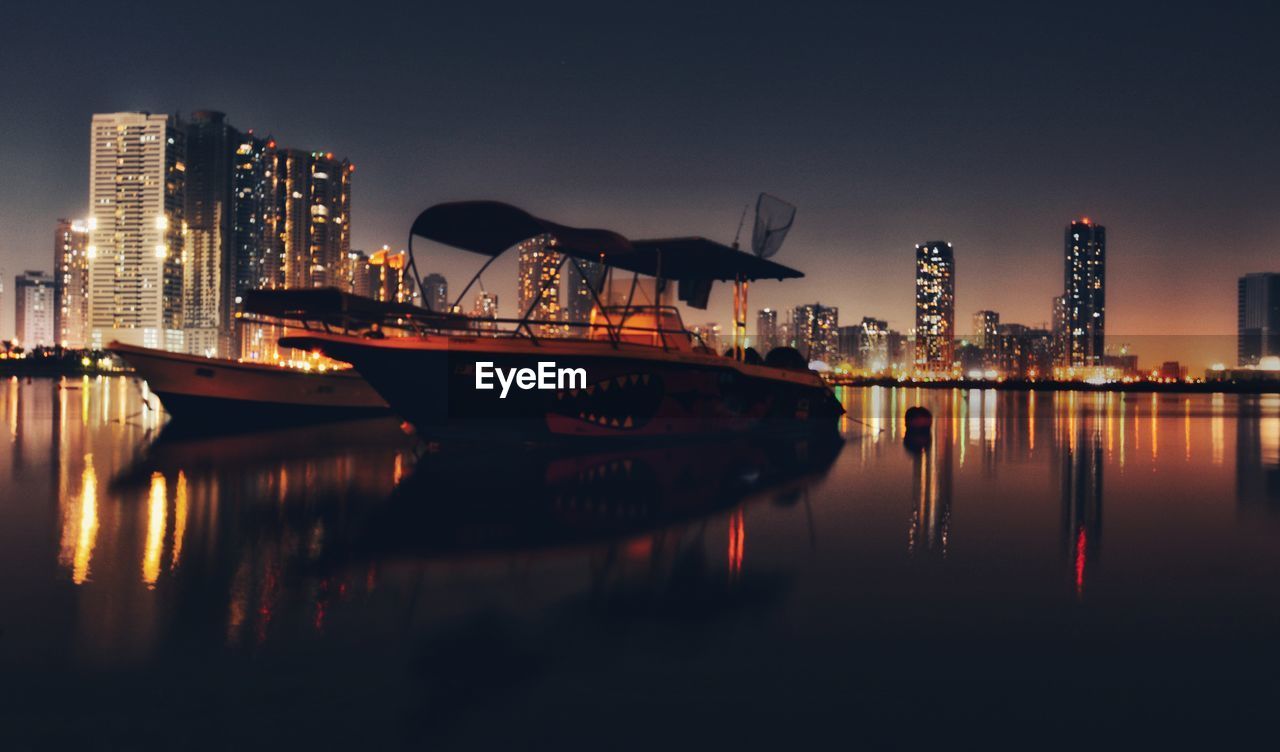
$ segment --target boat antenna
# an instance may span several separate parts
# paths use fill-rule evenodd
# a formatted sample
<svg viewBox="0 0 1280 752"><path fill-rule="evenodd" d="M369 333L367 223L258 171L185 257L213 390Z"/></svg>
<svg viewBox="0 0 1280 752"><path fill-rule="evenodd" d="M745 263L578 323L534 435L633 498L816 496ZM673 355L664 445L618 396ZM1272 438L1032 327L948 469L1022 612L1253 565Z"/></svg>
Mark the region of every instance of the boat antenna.
<svg viewBox="0 0 1280 752"><path fill-rule="evenodd" d="M767 259L777 253L794 222L797 207L770 194L762 192L758 195L752 235L752 251L758 258ZM745 359L749 281L739 276L734 283L734 318L733 351L736 358ZM735 236L734 249L738 248L738 240Z"/></svg>
<svg viewBox="0 0 1280 752"><path fill-rule="evenodd" d="M750 207L750 203L744 205L737 228L732 246L735 250L740 249L740 245L739 241L742 229L745 222L745 218Z"/></svg>

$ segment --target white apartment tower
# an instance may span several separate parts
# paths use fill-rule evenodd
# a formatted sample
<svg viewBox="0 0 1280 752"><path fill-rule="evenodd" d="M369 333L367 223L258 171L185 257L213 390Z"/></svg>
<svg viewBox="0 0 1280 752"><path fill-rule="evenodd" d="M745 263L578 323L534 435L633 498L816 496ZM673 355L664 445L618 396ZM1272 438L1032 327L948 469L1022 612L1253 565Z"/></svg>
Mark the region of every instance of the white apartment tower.
<svg viewBox="0 0 1280 752"><path fill-rule="evenodd" d="M182 304L185 225L183 221L185 172L183 131L171 116L144 113L94 114L92 122L88 264L88 327L91 347L100 348L113 340L174 351L184 351Z"/></svg>

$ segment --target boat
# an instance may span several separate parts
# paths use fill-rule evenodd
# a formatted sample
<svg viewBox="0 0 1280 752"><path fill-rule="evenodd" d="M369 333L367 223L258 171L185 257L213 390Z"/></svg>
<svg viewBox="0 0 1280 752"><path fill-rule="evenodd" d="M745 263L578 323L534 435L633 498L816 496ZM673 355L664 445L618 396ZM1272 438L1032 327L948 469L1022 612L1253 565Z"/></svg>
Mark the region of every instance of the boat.
<svg viewBox="0 0 1280 752"><path fill-rule="evenodd" d="M308 370L271 364L182 354L112 341L106 349L130 365L176 421L207 426L230 426L241 427L306 423L389 415L389 406L361 376L348 368L337 370Z"/></svg>
<svg viewBox="0 0 1280 752"><path fill-rule="evenodd" d="M520 319L496 319L486 325L511 325L507 330L420 329L401 337L315 330L280 338L281 346L310 350L352 365L395 411L423 435L466 435L603 439L690 436L761 429L834 430L844 409L821 378L792 348L777 348L765 357L737 343L727 355L715 352L684 328L678 308L662 304L662 294L651 304L607 304L597 295L589 323L534 320L536 301ZM422 212L412 225L411 240L416 236L489 257L480 272L509 249L531 239L540 239L568 265L590 260L614 272L632 273L632 291L642 275L661 293L677 286L679 298L692 307L705 308L713 283L731 280L735 286L735 333L745 325L745 289L751 280L801 278L801 272L698 236L632 241L608 230L576 228L542 219L510 205L485 200L439 204ZM548 327L568 336L544 337Z"/></svg>
<svg viewBox="0 0 1280 752"><path fill-rule="evenodd" d="M345 366L335 370L317 360L307 360L305 368L269 361L225 359L181 354L116 342L106 348L132 366L166 408L188 430L204 432L232 431L391 415L388 405L356 372ZM409 303L373 300L331 288L309 289L265 289L246 292L238 319L240 325L258 324L282 330L311 328L355 334L378 335L384 325L405 329L428 325L440 330L466 326L465 317L430 311Z"/></svg>

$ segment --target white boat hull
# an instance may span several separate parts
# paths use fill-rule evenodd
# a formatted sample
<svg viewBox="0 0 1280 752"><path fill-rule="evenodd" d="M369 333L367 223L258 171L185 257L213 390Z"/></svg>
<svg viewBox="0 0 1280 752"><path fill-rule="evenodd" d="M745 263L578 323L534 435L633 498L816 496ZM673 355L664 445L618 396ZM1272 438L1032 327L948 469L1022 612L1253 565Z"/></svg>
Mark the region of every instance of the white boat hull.
<svg viewBox="0 0 1280 752"><path fill-rule="evenodd" d="M137 373L175 418L213 423L286 423L319 421L384 414L388 412L387 404L360 376L351 371L310 372L270 365L186 355L113 342L107 349L123 358Z"/></svg>

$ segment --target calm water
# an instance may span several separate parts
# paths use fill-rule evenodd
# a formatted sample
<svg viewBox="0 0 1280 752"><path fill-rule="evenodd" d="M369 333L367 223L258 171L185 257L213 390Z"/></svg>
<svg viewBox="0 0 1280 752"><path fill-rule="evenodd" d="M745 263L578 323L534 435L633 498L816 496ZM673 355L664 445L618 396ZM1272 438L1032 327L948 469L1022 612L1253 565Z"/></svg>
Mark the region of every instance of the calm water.
<svg viewBox="0 0 1280 752"><path fill-rule="evenodd" d="M523 747L553 741L595 748L952 741L1005 739L1031 746L1138 731L1147 739L1236 732L1269 723L1280 704L1280 397L1013 393L870 389L842 393L849 415L838 443L759 439L598 453L555 454L537 448L421 446L388 420L214 439L175 435L136 381L116 379L0 383L0 748ZM932 408L937 426L928 441L903 441L900 415L912 403Z"/></svg>

